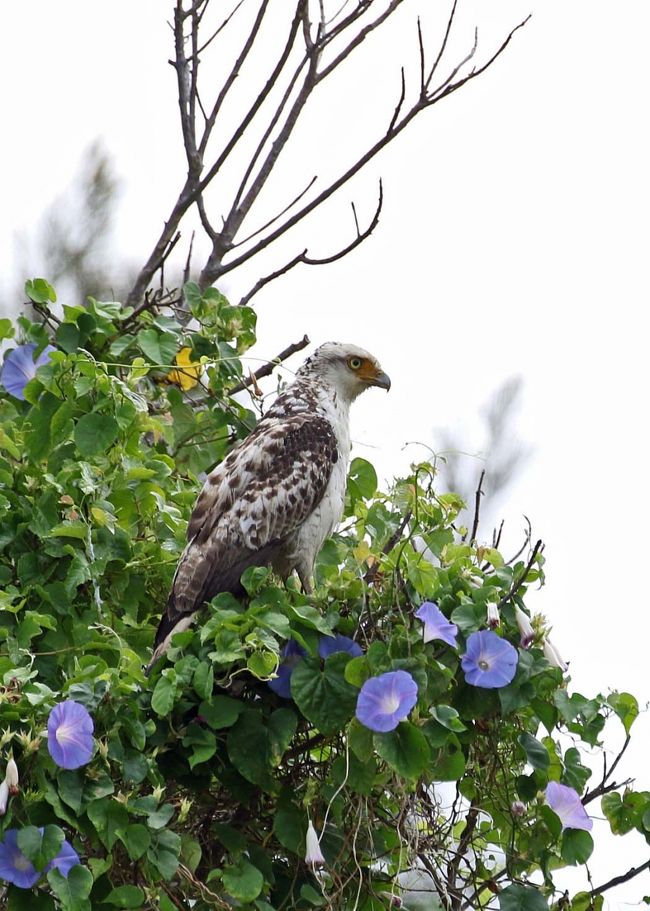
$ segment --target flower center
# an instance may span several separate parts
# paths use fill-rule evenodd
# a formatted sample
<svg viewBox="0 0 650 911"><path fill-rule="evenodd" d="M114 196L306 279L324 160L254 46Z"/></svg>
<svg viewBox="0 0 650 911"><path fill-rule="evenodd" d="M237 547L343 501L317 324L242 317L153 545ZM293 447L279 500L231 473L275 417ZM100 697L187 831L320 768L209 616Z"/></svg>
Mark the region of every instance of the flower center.
<svg viewBox="0 0 650 911"><path fill-rule="evenodd" d="M490 666L488 662L484 659L480 659L477 663L479 668L484 671L485 671L489 670Z"/></svg>
<svg viewBox="0 0 650 911"><path fill-rule="evenodd" d="M64 723L59 726L56 731L56 739L59 744L65 744L73 740L73 732L71 731L70 726Z"/></svg>
<svg viewBox="0 0 650 911"><path fill-rule="evenodd" d="M16 870L21 871L28 871L31 867L31 862L21 853L17 853L13 859L13 865Z"/></svg>
<svg viewBox="0 0 650 911"><path fill-rule="evenodd" d="M400 700L396 693L391 693L384 696L382 703L382 709L385 713L390 714L394 713L398 709L400 704Z"/></svg>

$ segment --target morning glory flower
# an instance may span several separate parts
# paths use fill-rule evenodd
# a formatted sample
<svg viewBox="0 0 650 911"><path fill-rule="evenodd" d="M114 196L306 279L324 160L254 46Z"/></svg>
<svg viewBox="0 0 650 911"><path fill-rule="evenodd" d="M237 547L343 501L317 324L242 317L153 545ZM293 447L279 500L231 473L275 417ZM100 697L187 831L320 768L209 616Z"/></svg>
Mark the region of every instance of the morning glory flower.
<svg viewBox="0 0 650 911"><path fill-rule="evenodd" d="M504 686L510 683L514 677L516 670L518 658L517 650L508 642L489 630L473 632L467 639L466 653L462 656L461 664L467 683L474 686L485 688L496 688Z"/></svg>
<svg viewBox="0 0 650 911"><path fill-rule="evenodd" d="M363 655L363 650L359 644L352 639L341 634L337 634L333 636L321 636L319 640L318 649L319 656L324 659L337 652L346 652L355 657Z"/></svg>
<svg viewBox="0 0 650 911"><path fill-rule="evenodd" d="M7 391L16 398L24 401L24 389L28 382L36 376L36 370L48 362L52 352L56 350L53 346L47 345L34 362L33 355L37 348L37 344L26 344L13 349L6 357L0 375L0 381Z"/></svg>
<svg viewBox="0 0 650 911"><path fill-rule="evenodd" d="M4 816L6 813L8 803L9 795L9 787L5 778L0 785L0 816Z"/></svg>
<svg viewBox="0 0 650 911"><path fill-rule="evenodd" d="M535 632L528 616L519 606L515 606L515 617L521 638L520 643L521 648L527 649L532 643L535 637Z"/></svg>
<svg viewBox="0 0 650 911"><path fill-rule="evenodd" d="M407 717L417 700L418 690L414 678L407 672L400 670L392 672L388 672L369 679L362 686L357 700L356 717L363 725L371 730L382 733L394 730L400 722Z"/></svg>
<svg viewBox="0 0 650 911"><path fill-rule="evenodd" d="M321 866L325 864L325 859L321 851L320 846L319 839L311 820L309 820L306 838L306 845L305 862L313 866Z"/></svg>
<svg viewBox="0 0 650 911"><path fill-rule="evenodd" d="M423 638L424 643L437 639L439 639L452 646L456 646L456 639L458 632L458 628L456 624L449 622L436 603L427 601L418 608L414 615L424 623Z"/></svg>
<svg viewBox="0 0 650 911"><path fill-rule="evenodd" d="M85 707L74 700L67 700L56 705L50 713L47 726L48 734L48 749L56 764L60 767L66 769L75 769L88 763L93 753L93 720Z"/></svg>
<svg viewBox="0 0 650 911"><path fill-rule="evenodd" d="M268 682L268 686L278 695L287 699L291 699L291 690L290 686L291 676L295 667L306 654L306 650L296 641L292 639L287 642L282 651L281 656L282 660L276 672L277 676Z"/></svg>
<svg viewBox="0 0 650 911"><path fill-rule="evenodd" d="M552 780L547 786L545 792L547 803L553 811L561 820L563 830L569 828L573 829L592 830L593 820L588 816L576 790Z"/></svg>
<svg viewBox="0 0 650 911"><path fill-rule="evenodd" d="M543 649L544 655L548 662L554 667L561 669L564 674L568 669L568 665L561 656L558 650L547 636L543 643Z"/></svg>
<svg viewBox="0 0 650 911"><path fill-rule="evenodd" d="M80 862L79 858L76 852L68 842L64 841L58 854L42 871L37 871L29 859L23 854L18 845L17 839L18 829L9 829L4 834L4 838L0 845L0 878L20 888L28 889L34 886L39 879L53 867L57 867L66 879L71 868ZM45 829L41 828L39 830L42 834Z"/></svg>

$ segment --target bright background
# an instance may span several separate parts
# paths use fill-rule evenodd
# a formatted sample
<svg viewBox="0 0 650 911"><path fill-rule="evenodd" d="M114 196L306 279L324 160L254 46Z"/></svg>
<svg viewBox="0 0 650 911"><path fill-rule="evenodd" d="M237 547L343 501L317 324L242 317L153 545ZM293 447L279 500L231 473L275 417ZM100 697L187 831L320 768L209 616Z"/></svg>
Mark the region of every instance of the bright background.
<svg viewBox="0 0 650 911"><path fill-rule="evenodd" d="M554 640L571 664L572 689L588 694L613 688L634 692L644 707L650 696L647 653L650 634L646 569L650 498L647 477L648 383L647 214L650 210L647 49L650 7L645 0L503 0L489 4L466 0L450 58L460 59L473 42L473 24L479 24L479 62L531 10L534 16L491 70L420 117L368 170L293 236L272 261L274 268L308 243L313 255L328 255L353 237L349 201L356 199L361 222L372 214L377 176L384 177L385 207L375 235L344 261L316 269L300 268L256 297L261 342L254 354L269 358L306 332L315 344L331 339L356 342L376 354L394 381L390 395L373 390L358 403L352 416L356 453L372 460L386 479L428 452L407 442L432 445L435 426L460 431L481 473L479 409L503 379L520 374L526 383L516 431L533 453L490 520L506 519L507 543L517 550L526 514L546 544L547 586L528 601L554 623ZM140 264L148 254L184 175L171 57L170 3L152 0L98 2L26 0L2 10L5 40L0 58L4 135L1 149L0 290L11 311L22 302L7 297L23 278L41 274L38 259L30 260L30 276L16 275L16 235L29 236L45 208L72 182L84 149L100 135L121 179L121 202L112 247L116 263ZM280 209L303 185L296 175L331 174L386 125L397 99L401 61L414 79L416 0L406 0L395 31L377 38L317 102L279 172L280 181L267 204ZM591 860L594 886L648 859L647 845L628 836L624 844L610 838ZM636 788L649 788L650 723L644 714L618 779L637 774ZM648 872L608 895L610 907L623 907L650 892ZM266 269L227 281L222 288L236 300ZM432 44L447 9L438 4L424 18Z"/></svg>

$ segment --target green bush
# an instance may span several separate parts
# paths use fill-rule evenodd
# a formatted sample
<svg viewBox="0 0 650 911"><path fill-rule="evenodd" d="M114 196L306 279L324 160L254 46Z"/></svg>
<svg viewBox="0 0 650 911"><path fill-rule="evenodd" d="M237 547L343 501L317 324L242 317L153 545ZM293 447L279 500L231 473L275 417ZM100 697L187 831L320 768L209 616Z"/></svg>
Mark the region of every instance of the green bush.
<svg viewBox="0 0 650 911"><path fill-rule="evenodd" d="M136 313L112 302L54 309L54 291L40 278L25 287L42 317L0 324L10 343L56 348L24 389L24 401L5 393L0 402L0 730L4 762L14 757L20 777L0 822L0 877L14 829L22 865L41 873L32 889L6 883L8 909L162 908L349 909L368 911L395 906L400 874L416 866L428 870L443 905L483 907L498 893L502 911L543 908L560 897L552 879L558 867L586 863L594 846L588 830L566 827L544 798L548 782L560 782L584 796L590 774L578 748L600 748L605 724L612 715L626 737L637 713L636 700L624 692L589 698L568 691L564 673L544 656L544 621L537 619L531 648L518 648L516 674L509 684L491 689L468 684L460 662L470 635L486 628L488 605L500 610L499 635L517 647L521 638L516 613L543 574L543 556L507 565L497 549L477 546L455 523L462 503L455 495L437 493L434 466L421 464L385 494L378 491L375 471L362 459L352 461L343 529L326 543L317 562L315 595L307 598L291 581L285 588L263 567L245 573L246 600L216 596L194 629L181 633L149 679L143 673L200 483L198 478L253 428L257 415L228 394L243 378L242 356L255 341L255 313L231 306L219 291L187 285L176 310L146 307ZM360 689L367 680L403 670L417 683L417 704L393 730L374 734L354 716ZM85 707L95 723L93 757L79 768L60 768L48 749L47 723L53 707L71 700ZM614 834L638 830L648 839L650 794L616 790L609 777L585 796L599 797ZM416 608L433 599L459 629L455 646L436 638L425 643ZM304 651L291 676L289 699L270 688L289 639ZM319 656L319 644L335 633L354 638L364 653ZM321 836L322 868L304 862L309 821ZM66 872L52 865L66 840L81 860ZM441 801L441 781L456 794L451 807ZM592 898L586 893L572 899L576 908L589 908Z"/></svg>

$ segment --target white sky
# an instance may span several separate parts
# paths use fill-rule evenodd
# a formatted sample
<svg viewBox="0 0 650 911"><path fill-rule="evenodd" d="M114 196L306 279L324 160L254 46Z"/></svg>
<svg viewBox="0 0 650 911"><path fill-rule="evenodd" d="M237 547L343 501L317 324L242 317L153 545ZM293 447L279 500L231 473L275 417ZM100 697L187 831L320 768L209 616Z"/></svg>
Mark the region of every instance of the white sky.
<svg viewBox="0 0 650 911"><path fill-rule="evenodd" d="M356 405L352 426L359 453L374 461L384 478L402 470L425 451L402 447L409 440L431 443L434 426L477 432L477 410L505 378L520 373L526 382L517 433L535 450L502 507L514 543L525 513L547 545L547 587L529 598L530 608L547 613L554 625L554 639L571 663L573 689L587 694L611 688L631 690L644 705L650 697L647 663L650 624L645 574L649 501L647 474L647 214L650 209L647 49L650 9L646 0L492 0L465 0L453 49L457 60L471 44L473 23L480 25L479 60L528 11L534 16L491 70L419 119L362 177L344 189L323 215L296 232L284 252L292 255L308 242L313 255L327 255L351 237L350 199L357 199L360 217L372 212L375 178L385 179L383 220L372 238L348 258L327 268L301 269L257 296L261 356L271 356L306 332L315 343L331 339L360 343L378 356L395 383L389 396L373 390ZM3 8L4 45L0 63L4 132L1 156L0 272L5 290L24 277L13 274L15 234L32 230L43 210L72 181L84 148L100 134L122 180L122 203L114 244L116 261L141 262L149 251L184 174L167 24L172 3L152 0L102 2L27 0ZM276 200L284 205L301 186L298 175L326 175L386 124L397 98L400 62L407 61L415 78L414 15L426 7L432 42L438 6L406 0L396 30L370 45L362 66L343 75L308 117L281 171ZM641 838L632 851L626 842L609 841L590 863L595 885L648 858ZM637 774L637 788L650 788L648 715L638 720L638 741L620 775ZM650 876L646 873L608 897L617 908L650 893ZM251 274L226 286L235 300L258 276Z"/></svg>

